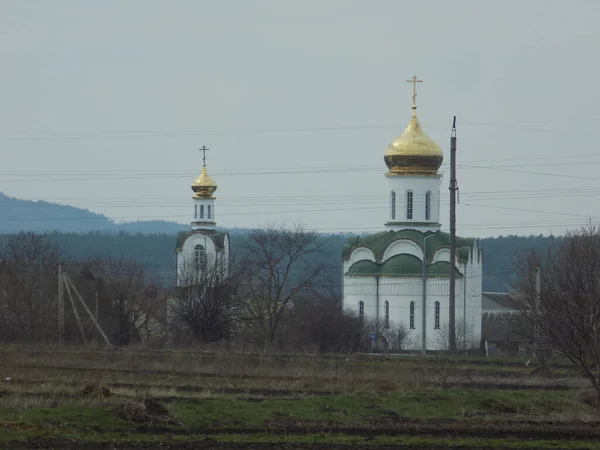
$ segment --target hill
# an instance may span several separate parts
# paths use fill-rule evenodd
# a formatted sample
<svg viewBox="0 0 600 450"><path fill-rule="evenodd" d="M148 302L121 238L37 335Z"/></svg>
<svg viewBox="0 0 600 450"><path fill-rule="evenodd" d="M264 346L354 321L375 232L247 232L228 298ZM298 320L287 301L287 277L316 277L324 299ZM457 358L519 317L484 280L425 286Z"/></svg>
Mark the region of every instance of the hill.
<svg viewBox="0 0 600 450"><path fill-rule="evenodd" d="M158 233L175 233L187 229L187 226L173 222L161 221L142 221L119 223L115 223L103 215L81 208L42 201L23 200L7 196L0 191L0 208L2 219L0 223L0 234L16 233L22 231L28 231L40 233L56 231L66 233L85 233L93 231L116 233L120 232L153 234Z"/></svg>

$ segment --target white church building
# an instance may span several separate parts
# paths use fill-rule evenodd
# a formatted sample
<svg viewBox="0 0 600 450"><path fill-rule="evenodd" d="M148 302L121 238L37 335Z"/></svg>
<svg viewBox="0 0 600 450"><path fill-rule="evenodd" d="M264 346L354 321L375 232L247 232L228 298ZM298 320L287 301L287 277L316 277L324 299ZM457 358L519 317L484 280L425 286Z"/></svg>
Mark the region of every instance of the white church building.
<svg viewBox="0 0 600 450"><path fill-rule="evenodd" d="M456 277L455 315L457 343L478 346L481 336L482 298L482 252L476 239L456 238L456 265L450 268L450 234L441 231L440 190L442 175L439 170L443 160L443 152L440 146L427 135L420 124L416 112L416 92L413 92L412 117L403 134L391 141L384 154L384 160L387 166L387 192L383 193L389 200L388 218L384 230L378 233L351 237L343 249L343 307L366 319L376 319L386 327L403 326L408 332L408 339L404 344L405 350L445 350L443 342L448 342L449 299L449 282L450 270L454 270Z"/></svg>
<svg viewBox="0 0 600 450"><path fill-rule="evenodd" d="M177 264L177 286L183 286L202 283L214 283L216 277L223 277L227 275L229 270L229 256L230 250L229 233L216 230L215 198L214 194L217 189L217 185L213 178L208 175L206 164L206 147L202 147L204 152L202 169L200 174L192 184L191 188L194 193L190 207L191 230L178 233L176 242Z"/></svg>

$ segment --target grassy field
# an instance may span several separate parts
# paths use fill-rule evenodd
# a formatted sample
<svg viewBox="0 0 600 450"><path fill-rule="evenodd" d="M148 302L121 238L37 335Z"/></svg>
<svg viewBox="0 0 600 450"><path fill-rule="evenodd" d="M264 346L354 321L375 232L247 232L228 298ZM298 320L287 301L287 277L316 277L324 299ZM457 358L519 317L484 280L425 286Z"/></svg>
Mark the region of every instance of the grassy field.
<svg viewBox="0 0 600 450"><path fill-rule="evenodd" d="M567 365L556 365L551 376L534 376L523 359L500 359L355 355L351 356L271 355L191 351L103 350L5 346L0 348L0 448L320 448L430 448L434 449L517 448L539 448L600 449L600 423L596 411L582 400L589 389L586 381L575 376Z"/></svg>

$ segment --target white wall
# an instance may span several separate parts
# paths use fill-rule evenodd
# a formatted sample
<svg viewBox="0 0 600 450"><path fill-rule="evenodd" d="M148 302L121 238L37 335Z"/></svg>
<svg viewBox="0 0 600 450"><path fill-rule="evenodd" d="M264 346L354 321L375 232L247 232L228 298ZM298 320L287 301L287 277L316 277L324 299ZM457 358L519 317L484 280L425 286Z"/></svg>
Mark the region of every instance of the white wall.
<svg viewBox="0 0 600 450"><path fill-rule="evenodd" d="M440 213L440 196L439 191L441 179L441 174L436 174L435 176L417 175L387 176L388 220L387 227L395 231L407 228L416 229L421 231L430 230L434 231L439 229ZM412 191L413 195L413 214L412 219L407 219L407 191ZM431 213L429 221L425 219L425 200L427 191L431 192ZM396 214L395 219L392 219L391 201L391 191L396 192ZM411 222L432 224L429 226L394 225L403 222Z"/></svg>
<svg viewBox="0 0 600 450"><path fill-rule="evenodd" d="M186 279L186 272L189 268L194 266L195 248L196 245L201 245L204 247L206 255L206 266L209 271L213 268L217 258L217 250L212 237L199 232L199 233L190 235L184 242L181 250L177 256L177 276L178 280L177 284L181 286L181 282Z"/></svg>
<svg viewBox="0 0 600 450"><path fill-rule="evenodd" d="M215 214L215 198L199 198L193 197L193 202L191 214L192 216L191 222L193 230L202 229L206 229L210 230L215 229L216 225ZM200 216L201 208L204 209L203 217ZM210 218L208 215L208 209L210 206L211 212Z"/></svg>
<svg viewBox="0 0 600 450"><path fill-rule="evenodd" d="M359 302L363 301L365 305L364 313L366 318L385 320L385 302L388 301L390 306L390 323L398 325L402 323L409 330L410 314L410 302L415 301L415 328L409 331L410 342L406 349L417 350L421 349L422 329L422 309L423 282L422 277L380 277L379 282L379 302L377 302L377 282L375 277L352 277L348 276L343 278L343 306L355 310L358 314ZM466 313L467 335L474 345L478 344L481 334L482 252L476 243L465 265L457 262L456 266L464 276L456 278L456 292L455 315L457 323L462 323ZM426 332L427 350L444 350L443 346L447 344L447 339L439 336L446 333L449 320L449 278L431 278L427 280ZM410 253L422 259L422 252L418 246L414 247L414 243L404 240L392 244L385 252L386 259L398 253ZM433 257L433 261L449 261L449 250L440 249ZM435 301L440 301L440 329L435 328ZM351 265L358 260L353 251L349 260L343 262L343 273L347 272ZM367 256L363 249L356 249L361 251L360 255Z"/></svg>

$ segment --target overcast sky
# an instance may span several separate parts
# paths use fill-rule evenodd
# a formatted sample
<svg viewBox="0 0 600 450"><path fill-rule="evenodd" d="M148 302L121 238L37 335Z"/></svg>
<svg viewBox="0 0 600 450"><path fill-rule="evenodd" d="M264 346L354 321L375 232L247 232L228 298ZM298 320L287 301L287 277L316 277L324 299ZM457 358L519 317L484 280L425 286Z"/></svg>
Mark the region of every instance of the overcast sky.
<svg viewBox="0 0 600 450"><path fill-rule="evenodd" d="M191 183L201 168L200 146L209 146L208 169L217 182L217 220L223 226L254 226L273 221L301 222L322 231L377 231L387 219L388 196L383 153L389 142L403 131L410 118L411 86L405 81L415 74L425 82L418 86L419 118L427 133L445 148L444 170L448 172L451 117L457 115L459 180L458 235L557 234L588 219L600 219L600 87L600 0L407 1L397 0L210 1L192 0L66 1L0 0L0 155L0 190L13 197L48 200L88 208L117 220L162 219L189 222ZM448 224L448 173L441 183L443 228Z"/></svg>

